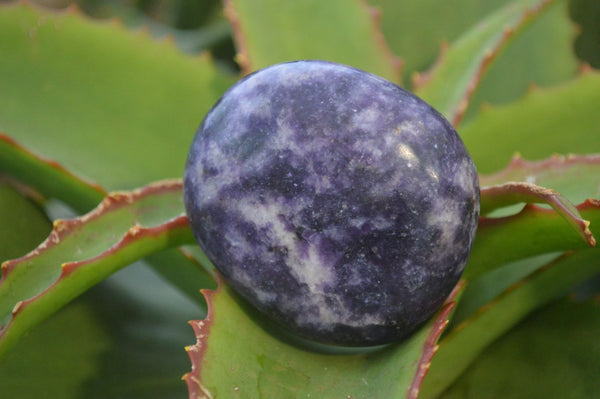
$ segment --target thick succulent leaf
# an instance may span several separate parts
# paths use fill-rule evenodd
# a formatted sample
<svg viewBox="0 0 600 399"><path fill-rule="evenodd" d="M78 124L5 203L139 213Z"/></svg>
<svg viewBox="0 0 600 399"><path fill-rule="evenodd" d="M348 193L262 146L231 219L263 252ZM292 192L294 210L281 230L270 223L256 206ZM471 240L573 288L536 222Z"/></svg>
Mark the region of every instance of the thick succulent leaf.
<svg viewBox="0 0 600 399"><path fill-rule="evenodd" d="M493 174L485 175L480 175L480 186L485 187L500 185L509 182L525 182L553 189L568 198L571 202L578 203L582 202L589 198L600 198L600 154L591 154L587 155L577 155L561 156L555 155L550 158L539 161L529 161L515 155L506 168Z"/></svg>
<svg viewBox="0 0 600 399"><path fill-rule="evenodd" d="M504 398L524 399L535 398L592 398L597 396L600 391L600 380L597 375L600 368L600 310L598 302L575 303L568 300L562 300L533 315L492 345L470 366L468 370L441 398L447 399Z"/></svg>
<svg viewBox="0 0 600 399"><path fill-rule="evenodd" d="M502 265L541 254L562 251L586 248L589 244L575 230L567 227L564 218L552 210L535 205L527 205L522 211L515 215L497 218L481 218L468 266L463 275L469 280L473 280L479 276ZM592 226L600 226L600 200L589 200L576 206L584 221L590 222Z"/></svg>
<svg viewBox="0 0 600 399"><path fill-rule="evenodd" d="M470 317L487 304L496 298L511 286L524 279L532 273L561 256L564 252L553 252L522 259L509 263L490 271L474 280L469 281L467 288L463 294L451 321L451 327L455 326Z"/></svg>
<svg viewBox="0 0 600 399"><path fill-rule="evenodd" d="M105 194L104 189L98 185L88 182L67 170L60 164L55 161L42 158L28 150L6 135L0 134L0 168L11 176L21 182L25 182L46 197L59 199L74 209L80 212L87 212L99 203ZM148 257L149 265L190 297L198 302L201 306L205 305L202 297L198 293L199 288L198 281L206 281L206 270L212 270L211 264L201 252L190 257L178 250L169 250L153 254ZM202 287L208 288L213 287L212 280ZM1 260L9 257L0 257Z"/></svg>
<svg viewBox="0 0 600 399"><path fill-rule="evenodd" d="M40 397L62 399L97 399L116 398L139 399L162 398L185 398L187 389L180 378L189 368L189 358L183 348L195 338L186 321L199 317L198 305L173 289L150 269L138 263L123 269L91 289L25 334L0 362L0 384L3 398L24 399Z"/></svg>
<svg viewBox="0 0 600 399"><path fill-rule="evenodd" d="M0 133L0 170L18 180L27 183L48 198L55 198L62 199L79 212L84 212L88 211L98 204L103 197L107 194L103 188L96 184L88 182L65 169L62 165L52 160L44 159L25 148L7 135Z"/></svg>
<svg viewBox="0 0 600 399"><path fill-rule="evenodd" d="M561 250L570 249L577 239L573 236L564 241L566 231L558 226L551 227L544 220L543 214L549 217L550 211L531 206L524 209L521 214L515 216L511 206L492 213L497 217L499 213L512 216L506 218L494 219L482 218L472 259L464 275L469 279L469 284L453 319L453 323L460 322L500 294L504 290L559 255ZM490 207L490 189L499 191L494 205L507 205L517 201L536 202L536 198L522 198L519 188L528 188L529 184L515 182L533 182L558 189L571 198L583 199L597 196L598 185L600 181L598 170L598 157L595 155L561 157L557 156L538 162L526 161L519 157L513 159L507 168L493 175L479 176L482 187L482 211ZM562 208L563 214L581 236L582 233L590 245L593 237L589 229L589 223L570 202L555 192L549 191L551 201L558 200L554 207ZM594 208L597 201L590 200L579 205L586 217L595 214ZM529 242L524 246L510 238L515 234ZM540 229L539 234L532 230L536 223ZM504 244L500 244L502 237L508 238ZM533 186L533 192L528 193L535 195L537 188ZM500 250L502 245L511 251ZM498 251L492 255L485 251ZM525 215L533 216L537 213L537 217L529 218ZM530 221L518 221L519 217ZM511 187L518 189L512 193ZM560 222L560 218L555 218L555 222ZM552 231L556 231L557 236L553 236ZM512 227L503 230L512 223ZM546 193L544 188L540 194ZM590 227L594 230L595 223Z"/></svg>
<svg viewBox="0 0 600 399"><path fill-rule="evenodd" d="M183 55L170 41L156 42L148 33L127 31L117 22L99 22L86 18L76 11L57 12L43 11L27 4L0 5L0 88L0 130L8 133L28 149L60 162L70 171L98 183L109 190L135 188L156 180L181 176L191 138L204 114L234 80L219 73L208 56L193 57Z"/></svg>
<svg viewBox="0 0 600 399"><path fill-rule="evenodd" d="M55 221L53 230L48 238L36 249L24 257L3 263L0 284L0 355L23 333L72 299L117 270L151 253L167 248L194 241L188 226L183 210L180 181L164 181L135 191L110 194L94 211L77 219ZM199 286L206 282L198 281Z"/></svg>
<svg viewBox="0 0 600 399"><path fill-rule="evenodd" d="M576 72L577 62L573 53L573 37L575 33L567 12L567 1L559 0L541 15L500 54L485 75L470 104L469 110L476 110L481 101L504 102L521 97L531 84L552 85L569 78ZM369 0L370 3L379 7L381 11L381 24L386 40L394 52L403 58L404 74L406 80L417 71L423 71L434 61L440 50L440 42L453 42L464 32L488 15L506 4L506 0L455 0L451 2L441 2L437 0L404 1L390 0Z"/></svg>
<svg viewBox="0 0 600 399"><path fill-rule="evenodd" d="M535 309L555 298L565 294L576 285L600 272L600 251L593 249L586 249L562 256L509 289L495 300L487 305L474 315L457 326L439 342L439 350L433 360L430 371L425 379L421 398L434 398L451 384L485 348Z"/></svg>
<svg viewBox="0 0 600 399"><path fill-rule="evenodd" d="M494 172L502 168L518 151L525 158L535 160L546 158L555 153L589 153L600 152L600 114L597 106L600 102L600 73L588 69L577 78L553 88L535 89L531 90L526 97L509 105L488 107L483 109L479 115L461 129L461 135L475 162L480 173Z"/></svg>
<svg viewBox="0 0 600 399"><path fill-rule="evenodd" d="M522 182L509 182L500 185L485 187L481 188L481 215L487 215L494 210L516 204L521 203L526 203L530 204L537 203L548 205L554 209L554 211L564 218L571 226L591 247L595 246L596 241L589 228L590 222L583 219L578 210L569 200L559 193L554 190L541 187L530 183Z"/></svg>
<svg viewBox="0 0 600 399"><path fill-rule="evenodd" d="M414 90L418 95L431 104L449 119L456 127L466 111L469 101L489 64L504 47L511 38L554 0L515 0L492 14L471 29L442 51L440 57L432 69L425 74L416 76Z"/></svg>
<svg viewBox="0 0 600 399"><path fill-rule="evenodd" d="M425 69L434 61L440 50L440 43L453 41L483 18L505 4L507 0L490 0L483 2L479 0L455 0L451 2L441 2L437 0L404 1L390 0L368 0L368 3L378 8L381 15L381 29L390 48L403 59L404 77L408 78L417 71L421 71Z"/></svg>
<svg viewBox="0 0 600 399"><path fill-rule="evenodd" d="M191 322L197 337L197 344L187 348L193 365L192 371L185 376L189 389L191 398L236 397L293 398L307 397L392 398L401 397L416 398L435 349L436 342L446 324L461 286L457 287L447 302L432 320L406 341L364 353L336 353L316 352L292 342L293 338L286 336L239 299L225 284L221 283L218 290L205 292L209 306L208 318Z"/></svg>
<svg viewBox="0 0 600 399"><path fill-rule="evenodd" d="M568 10L569 0L556 0L520 34L513 39L508 47L498 55L485 74L470 101L464 120L468 120L477 114L483 104L489 103L496 104L507 103L521 98L532 85L550 87L571 79L576 76L581 62L576 56L573 50L573 43L576 33L576 28L569 16Z"/></svg>
<svg viewBox="0 0 600 399"><path fill-rule="evenodd" d="M51 224L39 207L5 182L0 179L0 259L5 259L18 257L23 255L36 247L48 234L51 228Z"/></svg>
<svg viewBox="0 0 600 399"><path fill-rule="evenodd" d="M301 59L320 59L338 62L354 66L386 78L395 82L399 81L399 63L391 54L384 41L372 9L361 0L331 0L327 1L315 0L282 2L275 0L225 0L226 13L233 26L238 52L238 61L246 73L275 63Z"/></svg>

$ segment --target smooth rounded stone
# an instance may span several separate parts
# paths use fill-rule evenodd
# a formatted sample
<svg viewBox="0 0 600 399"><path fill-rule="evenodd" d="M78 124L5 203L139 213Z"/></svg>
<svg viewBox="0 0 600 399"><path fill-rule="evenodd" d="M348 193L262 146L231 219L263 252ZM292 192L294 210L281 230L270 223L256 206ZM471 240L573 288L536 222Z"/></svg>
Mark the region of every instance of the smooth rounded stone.
<svg viewBox="0 0 600 399"><path fill-rule="evenodd" d="M479 214L479 186L475 167L456 131L438 112L414 95L381 78L347 66L320 61L299 61L271 66L248 76L232 86L207 114L194 139L187 162L184 179L184 199L191 227L200 246L232 287L258 309L307 339L343 346L367 346L392 342L406 337L435 313L457 283L471 250Z"/></svg>

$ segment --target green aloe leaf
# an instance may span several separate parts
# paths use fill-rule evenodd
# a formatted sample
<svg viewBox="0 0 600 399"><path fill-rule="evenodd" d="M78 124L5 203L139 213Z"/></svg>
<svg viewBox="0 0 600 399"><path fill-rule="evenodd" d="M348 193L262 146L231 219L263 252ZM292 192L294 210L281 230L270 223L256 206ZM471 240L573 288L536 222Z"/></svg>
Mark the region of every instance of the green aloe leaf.
<svg viewBox="0 0 600 399"><path fill-rule="evenodd" d="M453 323L460 322L493 299L503 291L553 259L560 255L560 251L577 248L583 248L583 242L566 230L560 228L560 218L548 209L543 209L536 206L528 206L519 213L509 212L513 207L502 209L502 215L506 217L482 218L473 253L465 275L470 281L454 316ZM597 197L597 190L600 179L598 172L598 156L594 155L561 157L556 156L537 162L526 161L519 157L513 159L507 168L493 175L479 176L482 187L482 209L489 208L490 198L498 197L510 201L504 205L523 200L518 193L512 193L506 188L526 186L531 183L514 183L522 181L534 182L559 189L567 196L579 199L583 201L576 209L562 196L556 197L559 201L557 205L566 213L568 221L575 227L579 235L583 233L589 245L593 243L590 228L596 230L598 219L598 201L592 199L584 201L583 198ZM501 195L491 195L490 188L505 193ZM529 245L518 245L521 238ZM591 217L593 222L591 225L585 217ZM549 191L551 199L557 192ZM504 252L500 247L512 249ZM580 208L585 216L579 213Z"/></svg>
<svg viewBox="0 0 600 399"><path fill-rule="evenodd" d="M416 77L414 89L417 94L431 104L449 119L457 127L466 110L470 99L490 63L504 47L512 36L529 22L553 1L551 0L516 0L490 15L443 50L436 64L425 74Z"/></svg>
<svg viewBox="0 0 600 399"><path fill-rule="evenodd" d="M435 345L446 324L454 305L454 299L460 292L460 284L446 303L432 320L406 341L361 354L320 353L291 343L290 338L270 324L236 296L225 284L221 283L216 291L204 292L209 306L209 313L206 319L191 322L197 337L197 344L187 348L193 365L192 371L184 377L188 385L191 397L245 397L292 398L309 397L390 398L401 397L416 398L435 349Z"/></svg>
<svg viewBox="0 0 600 399"><path fill-rule="evenodd" d="M0 259L15 258L23 255L37 246L48 234L51 229L51 224L45 215L36 204L23 196L14 188L0 179Z"/></svg>
<svg viewBox="0 0 600 399"><path fill-rule="evenodd" d="M235 79L224 75L217 70L208 55L192 57L182 54L170 41L156 42L148 33L128 31L116 21L102 22L92 20L75 11L57 12L39 9L24 2L0 6L0 110L0 129L31 151L57 161L70 171L94 182L109 190L135 188L156 180L181 176L191 139L204 114Z"/></svg>
<svg viewBox="0 0 600 399"><path fill-rule="evenodd" d="M9 174L18 181L25 182L46 197L59 199L74 209L80 212L86 212L98 204L106 193L103 188L96 184L90 183L70 172L55 161L44 159L29 151L7 136L0 133L0 169ZM206 271L213 267L202 253L189 256L178 250L170 250L153 254L148 257L149 265L199 304L205 306L203 298L198 294L199 286L198 281L206 281ZM205 287L213 287L210 281ZM8 256L0 259L8 259Z"/></svg>
<svg viewBox="0 0 600 399"><path fill-rule="evenodd" d="M155 42L147 33L127 31L115 21L101 22L90 20L77 11L57 12L39 9L23 3L0 6L0 84L3 88L0 94L0 130L9 131L12 137L0 133L0 169L51 198L58 198L80 213L87 212L99 203L109 189L133 188L158 179L181 176L189 144L203 114L234 79L218 73L208 56L194 57L184 56L169 42ZM197 293L199 287L191 282L203 277L197 264L176 251L152 256L151 265L173 283L199 302L204 301Z"/></svg>
<svg viewBox="0 0 600 399"><path fill-rule="evenodd" d="M571 202L578 203L582 202L589 198L600 198L600 155L595 154L577 155L561 156L555 155L550 158L539 161L528 161L519 156L514 157L506 168L493 174L479 176L481 187L500 185L509 182L525 182L549 188L555 190L568 198Z"/></svg>
<svg viewBox="0 0 600 399"><path fill-rule="evenodd" d="M117 398L138 399L161 398L187 398L187 388L180 378L189 368L189 358L183 348L194 339L193 331L185 322L200 316L198 306L163 281L150 269L139 263L123 269L88 291L25 334L0 362L0 385L4 398L21 399L40 397L59 399L96 399Z"/></svg>
<svg viewBox="0 0 600 399"><path fill-rule="evenodd" d="M580 154L600 152L600 115L597 111L597 105L600 101L600 73L588 70L575 79L552 88L533 89L522 99L508 105L486 107L472 121L461 128L461 135L475 162L480 173L490 173L499 170L517 153L528 159L535 160L546 158L555 153L564 154L573 153Z"/></svg>
<svg viewBox="0 0 600 399"><path fill-rule="evenodd" d="M469 111L478 109L481 102L486 101L496 103L500 101L504 102L520 98L531 84L552 85L570 78L576 73L577 61L573 52L573 37L575 33L567 11L567 1L559 0L554 3L508 46L498 57L482 80L470 104ZM440 43L447 42L452 43L463 33L490 14L506 4L506 0L455 0L451 2L442 2L435 0L405 1L389 0L368 0L380 9L382 30L392 50L403 58L404 74L406 81L418 71L422 71L429 67L440 51Z"/></svg>
<svg viewBox="0 0 600 399"><path fill-rule="evenodd" d="M380 11L381 27L386 40L393 51L403 58L404 76L408 84L412 74L426 69L436 58L440 50L440 44L444 42L452 42L479 21L505 4L506 0L490 0L483 2L479 0L455 0L451 2L440 2L436 0L405 1L389 0L368 0L368 3Z"/></svg>
<svg viewBox="0 0 600 399"><path fill-rule="evenodd" d="M4 353L24 332L86 290L119 269L149 254L174 246L194 242L183 209L180 181L164 181L130 192L119 192L111 194L93 211L77 219L55 221L53 230L48 238L38 248L21 258L3 263L0 284L0 354ZM198 285L207 284L206 281L198 281ZM204 280L211 280L208 274Z"/></svg>
<svg viewBox="0 0 600 399"><path fill-rule="evenodd" d="M5 134L0 133L0 170L18 180L34 188L48 198L57 198L63 200L76 210L83 213L95 207L107 193L103 188L96 184L88 182L67 170L57 162L41 158L27 149Z"/></svg>
<svg viewBox="0 0 600 399"><path fill-rule="evenodd" d="M534 205L527 205L522 211L515 215L496 218L482 218L479 224L472 252L464 276L469 280L473 280L485 273L505 264L530 257L547 253L577 249L582 249L590 245L574 229L568 228L563 217L551 210ZM592 226L600 226L600 200L589 200L578 205L577 210L586 222L590 222Z"/></svg>
<svg viewBox="0 0 600 399"><path fill-rule="evenodd" d="M508 290L471 317L458 325L439 342L439 350L433 360L429 373L425 379L421 398L433 398L445 390L473 361L485 348L535 309L557 297L564 295L576 285L600 272L600 251L593 249L587 249L565 255L547 265Z"/></svg>
<svg viewBox="0 0 600 399"><path fill-rule="evenodd" d="M322 59L352 65L396 82L400 80L398 64L385 44L377 22L366 4L358 0L333 0L325 1L315 0L282 2L275 0L226 0L225 5L226 13L233 26L238 52L238 61L246 73L275 63L300 59Z"/></svg>
<svg viewBox="0 0 600 399"><path fill-rule="evenodd" d="M549 205L554 211L565 219L571 226L591 247L595 246L596 241L589 229L590 222L582 218L577 208L566 198L561 194L554 190L541 187L530 183L522 182L509 182L501 185L486 187L481 187L481 215L487 215L494 210L516 204L523 203L533 204L538 203ZM486 222L492 222L489 218Z"/></svg>
<svg viewBox="0 0 600 399"><path fill-rule="evenodd" d="M476 115L484 103L501 104L511 102L524 96L532 85L551 87L571 79L576 76L581 63L573 51L573 43L577 29L570 17L568 11L570 0L558 0L554 2L503 50L489 68L471 99L467 112L464 119L468 120Z"/></svg>
<svg viewBox="0 0 600 399"><path fill-rule="evenodd" d="M468 370L441 398L447 399L504 398L594 398L600 390L600 383L597 372L600 368L600 348L598 344L600 335L600 308L597 302L578 303L565 299L547 307L528 318L513 330L493 344L470 366Z"/></svg>

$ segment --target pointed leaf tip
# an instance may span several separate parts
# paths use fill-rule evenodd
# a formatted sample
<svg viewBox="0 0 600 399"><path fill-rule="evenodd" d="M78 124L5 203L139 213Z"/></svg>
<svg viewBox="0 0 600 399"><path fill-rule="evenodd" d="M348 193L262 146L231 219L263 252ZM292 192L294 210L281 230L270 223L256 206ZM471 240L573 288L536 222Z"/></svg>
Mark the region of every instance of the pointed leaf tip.
<svg viewBox="0 0 600 399"><path fill-rule="evenodd" d="M523 182L510 182L500 185L485 187L481 187L481 213L484 215L498 208L523 202L528 203L530 208L536 209L532 203L543 203L549 205L569 223L586 242L591 247L595 246L596 241L592 233L589 229L589 222L582 218L576 206L572 204L569 200L559 193L554 190L541 187L531 183Z"/></svg>

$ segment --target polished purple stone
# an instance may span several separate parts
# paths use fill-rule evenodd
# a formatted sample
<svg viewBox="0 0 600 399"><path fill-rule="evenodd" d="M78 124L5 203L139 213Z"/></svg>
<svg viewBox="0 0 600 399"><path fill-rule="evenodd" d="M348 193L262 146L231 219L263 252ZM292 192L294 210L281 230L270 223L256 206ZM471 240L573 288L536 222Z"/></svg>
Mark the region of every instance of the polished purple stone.
<svg viewBox="0 0 600 399"><path fill-rule="evenodd" d="M299 61L271 66L248 76L232 86L207 114L192 143L184 175L184 197L190 225L200 246L232 287L257 308L305 338L331 344L349 346L377 345L402 339L431 317L457 283L471 250L479 214L479 192L477 170L458 135L448 121L424 101L384 79L350 67L322 61Z"/></svg>

